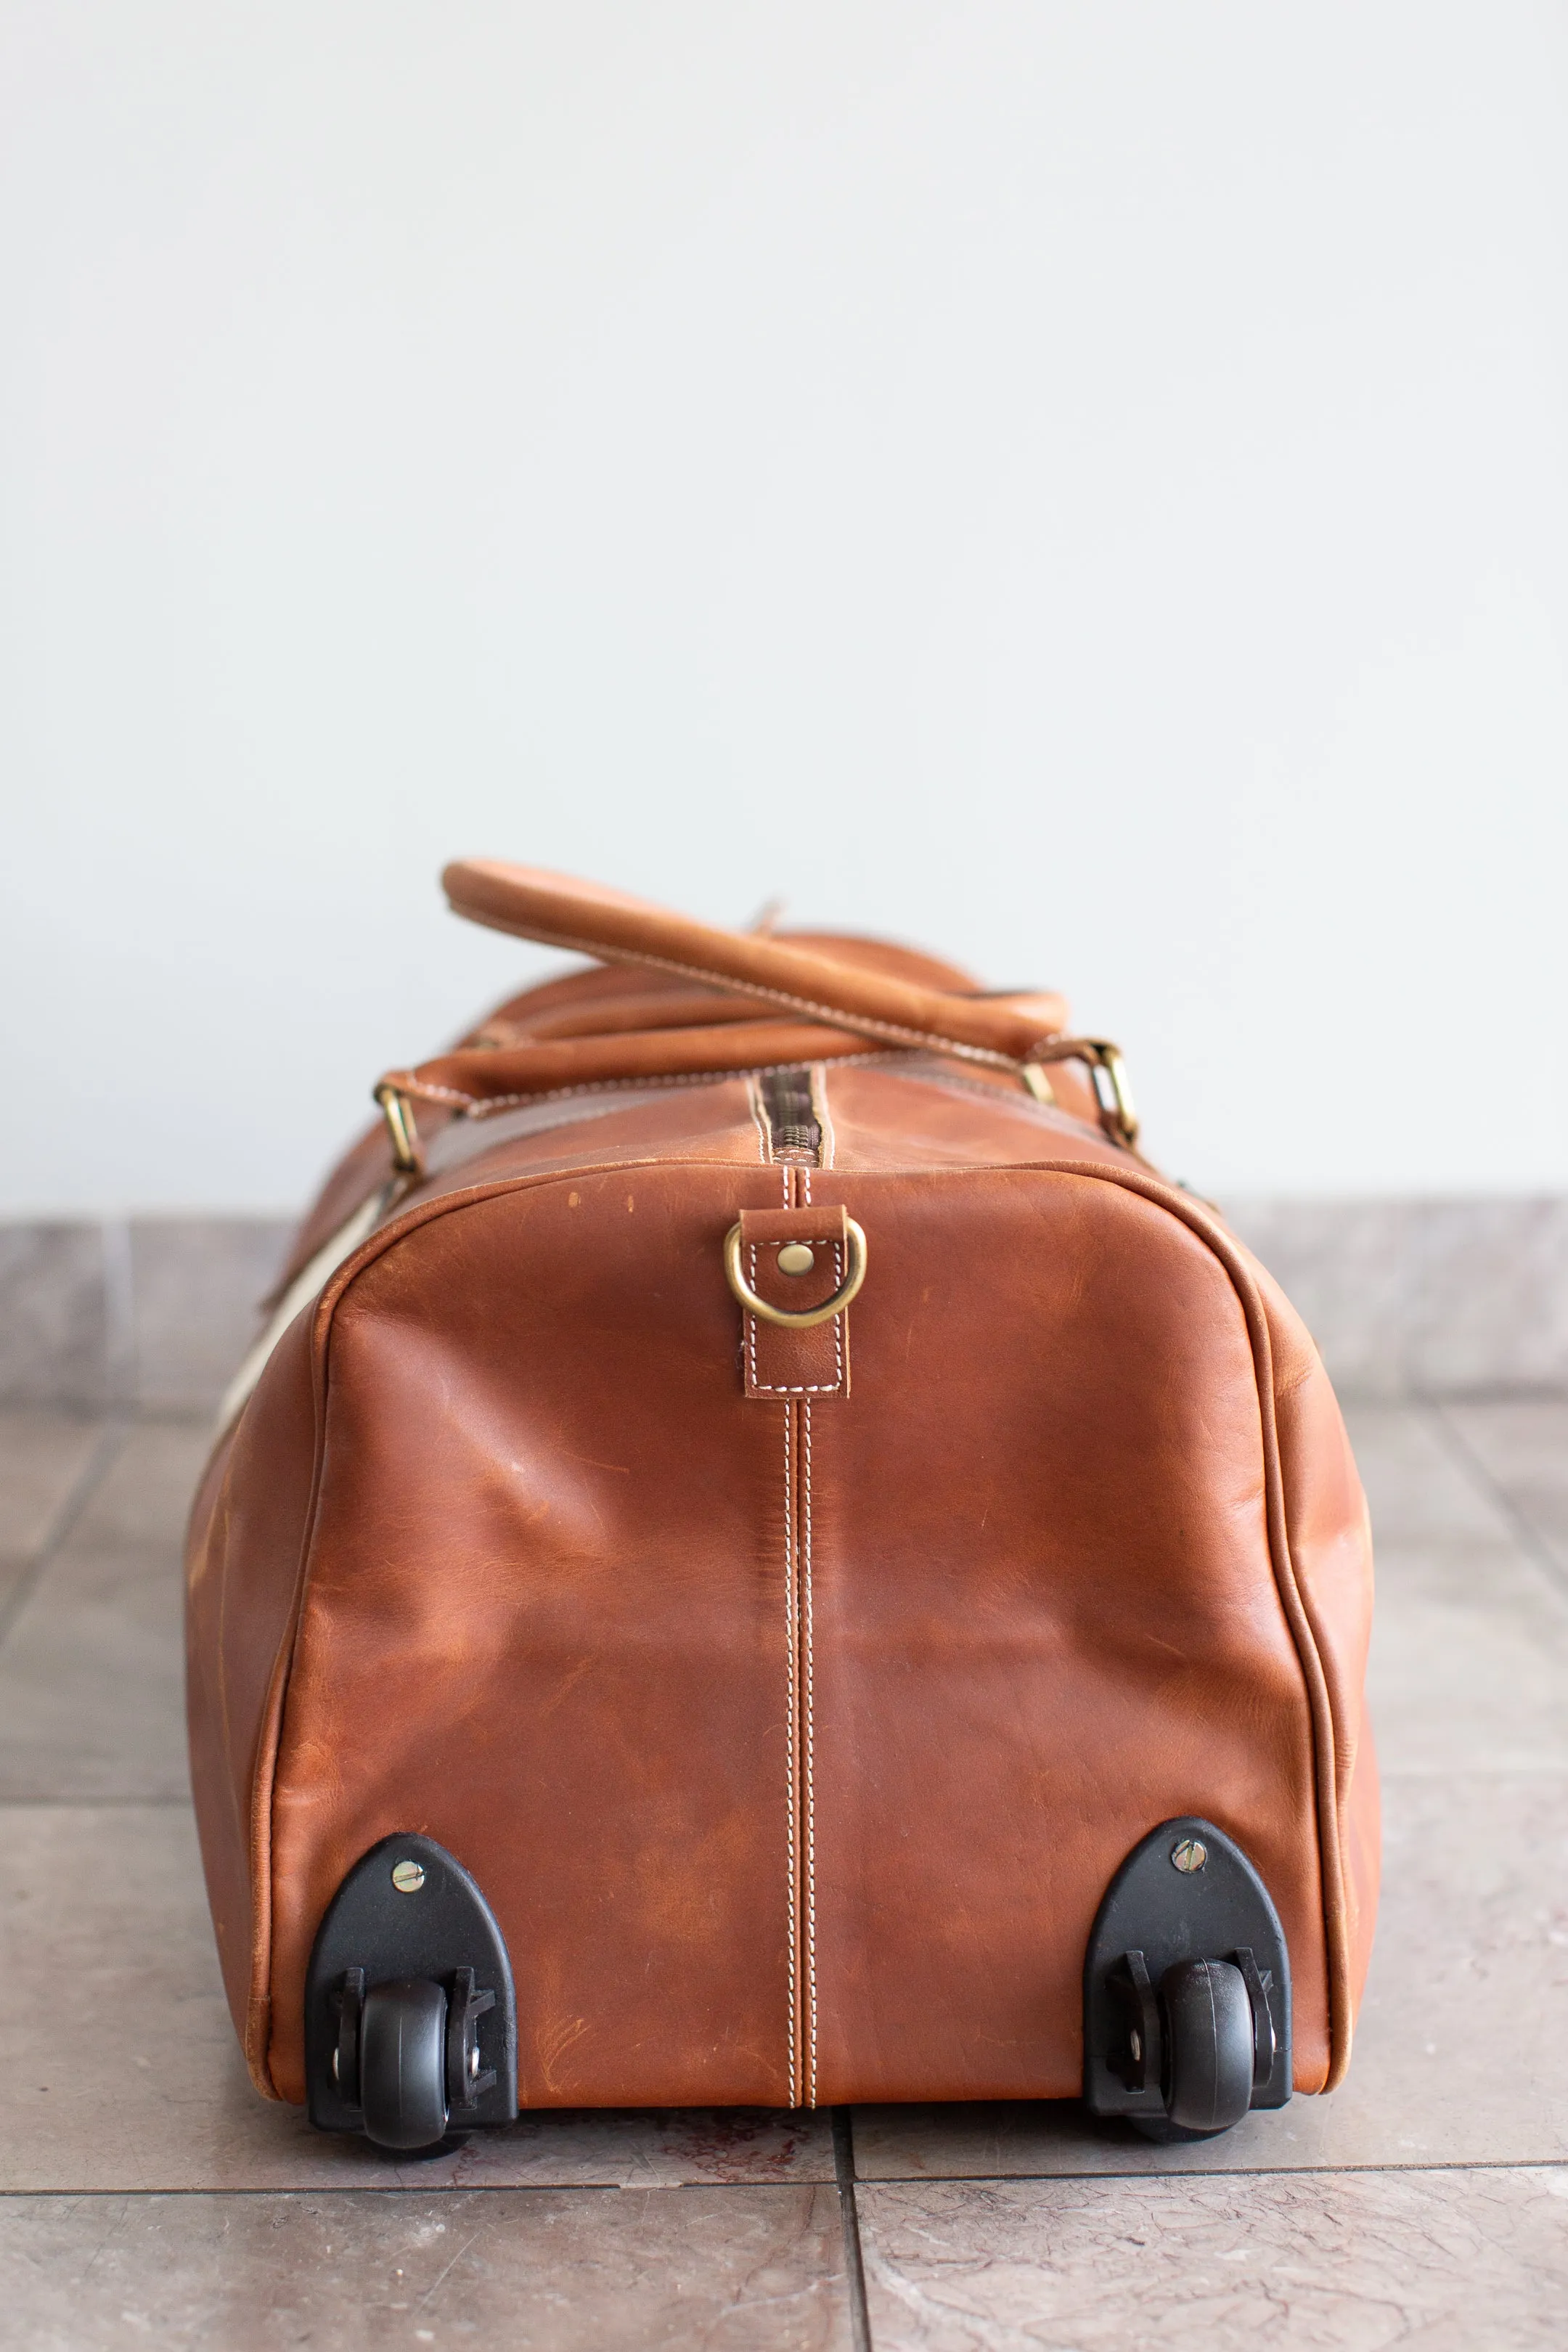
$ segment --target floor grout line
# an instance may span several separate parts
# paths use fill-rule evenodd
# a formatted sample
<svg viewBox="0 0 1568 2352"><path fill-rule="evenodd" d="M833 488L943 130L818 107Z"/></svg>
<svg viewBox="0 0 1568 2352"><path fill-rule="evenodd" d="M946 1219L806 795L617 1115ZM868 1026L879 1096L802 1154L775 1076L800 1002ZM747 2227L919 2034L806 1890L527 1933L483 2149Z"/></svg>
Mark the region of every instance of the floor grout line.
<svg viewBox="0 0 1568 2352"><path fill-rule="evenodd" d="M1545 2171L1568 2175L1568 2156L1503 2159L1242 2168L1174 2167L1155 2170L1028 2173L919 2173L868 2176L855 2172L837 2183L846 2216L846 2252L849 2253L849 2216L856 2223L850 2300L864 2308L864 2286L856 2200L859 2189L934 2186L1051 2185L1056 2183L1325 2179L1355 2175L1479 2175L1508 2171ZM584 2193L598 2196L636 2196L765 2190L782 2195L826 2183L745 2179L647 2184L571 2181L469 2181L452 2179L421 2189L417 2182L225 2184L175 2187L0 2188L0 2204L26 2200L222 2198L406 2198L422 2194L436 2196ZM870 2336L858 2325L854 2352L869 2352Z"/></svg>
<svg viewBox="0 0 1568 2352"><path fill-rule="evenodd" d="M853 2110L837 2105L831 2111L835 2171L839 2198L854 2352L872 2352L872 2347L858 2220L853 2134Z"/></svg>
<svg viewBox="0 0 1568 2352"><path fill-rule="evenodd" d="M1501 1513L1528 1555L1544 1571L1560 1594L1568 1593L1568 1570L1544 1536L1502 1486L1460 1428L1450 1419L1448 1408L1442 1401L1426 1399L1420 1408L1438 1442L1474 1489Z"/></svg>
<svg viewBox="0 0 1568 2352"><path fill-rule="evenodd" d="M597 2196L667 2196L680 2192L707 2194L723 2190L763 2191L782 2196L833 2184L822 2181L741 2180L629 2184L625 2182L559 2181L479 2182L454 2179L422 2188L416 2183L321 2183L113 2188L0 2188L0 2208L8 2202L52 2198L63 2200L210 2198L229 2199L353 2197L395 2199L418 2197L584 2194Z"/></svg>
<svg viewBox="0 0 1568 2352"><path fill-rule="evenodd" d="M83 1791L47 1792L11 1791L0 1784L0 1812L13 1811L193 1810L194 1799L189 1790L160 1792ZM1560 1760L1457 1766L1384 1764L1380 1759L1380 1780L1384 1787L1395 1783L1426 1784L1455 1780L1468 1785L1479 1781L1559 1781L1568 1778L1568 1763Z"/></svg>
<svg viewBox="0 0 1568 2352"><path fill-rule="evenodd" d="M1435 2159L1418 2162L1317 2163L1309 2165L1173 2167L1123 2170L1104 2168L1040 2172L856 2174L858 2189L931 2183L949 2185L1065 2181L1107 2181L1217 2179L1289 2179L1363 2174L1489 2173L1508 2170L1547 2170L1568 2173L1568 2153L1559 2155L1487 2159Z"/></svg>
<svg viewBox="0 0 1568 2352"><path fill-rule="evenodd" d="M127 1415L115 1412L106 1419L86 1464L68 1490L45 1536L0 1610L0 1652L4 1649L13 1628L44 1573L64 1546L87 1505L128 1442L132 1423Z"/></svg>

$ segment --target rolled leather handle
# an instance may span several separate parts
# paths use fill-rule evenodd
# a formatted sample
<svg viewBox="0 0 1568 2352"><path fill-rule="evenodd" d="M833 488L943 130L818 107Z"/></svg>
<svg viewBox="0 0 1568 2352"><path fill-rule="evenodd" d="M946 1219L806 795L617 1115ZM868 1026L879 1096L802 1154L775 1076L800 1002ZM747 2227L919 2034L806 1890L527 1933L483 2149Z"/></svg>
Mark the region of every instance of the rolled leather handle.
<svg viewBox="0 0 1568 2352"><path fill-rule="evenodd" d="M527 1041L497 1050L459 1049L411 1069L386 1072L379 1087L408 1098L482 1113L549 1094L597 1086L712 1076L863 1055L867 1041L845 1028L766 1018L705 1027L691 1025Z"/></svg>
<svg viewBox="0 0 1568 2352"><path fill-rule="evenodd" d="M1052 993L993 999L952 994L835 961L817 950L776 939L706 926L619 891L548 872L483 859L449 864L441 878L453 910L485 926L607 961L646 966L754 996L811 1020L894 1045L920 1047L1015 1069L1029 1062L1067 1026L1067 1005Z"/></svg>

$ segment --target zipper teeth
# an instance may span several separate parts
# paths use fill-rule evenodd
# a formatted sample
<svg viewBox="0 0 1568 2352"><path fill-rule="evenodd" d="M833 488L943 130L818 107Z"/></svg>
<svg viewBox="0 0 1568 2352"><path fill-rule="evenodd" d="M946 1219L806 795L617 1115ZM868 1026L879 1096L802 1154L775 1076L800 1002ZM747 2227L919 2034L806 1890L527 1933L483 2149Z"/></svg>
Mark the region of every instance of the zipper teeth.
<svg viewBox="0 0 1568 2352"><path fill-rule="evenodd" d="M769 1126L770 1147L776 1157L786 1156L819 1164L823 1133L813 1105L810 1073L806 1066L788 1066L763 1074L758 1086Z"/></svg>

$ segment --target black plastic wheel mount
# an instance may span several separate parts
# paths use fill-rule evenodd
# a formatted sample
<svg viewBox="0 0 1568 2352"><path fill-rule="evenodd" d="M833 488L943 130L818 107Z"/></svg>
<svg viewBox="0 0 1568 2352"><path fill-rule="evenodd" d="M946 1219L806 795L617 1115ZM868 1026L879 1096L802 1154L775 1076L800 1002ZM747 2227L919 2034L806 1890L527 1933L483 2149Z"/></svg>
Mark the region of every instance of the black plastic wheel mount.
<svg viewBox="0 0 1568 2352"><path fill-rule="evenodd" d="M1110 1882L1089 1936L1084 1971L1084 2100L1092 2113L1154 2123L1168 2116L1171 2083L1166 2003L1160 1990L1168 1971L1200 1959L1226 1962L1240 1972L1251 2013L1253 2053L1251 2108L1282 2107L1291 2096L1290 1982L1288 1949L1277 1911L1258 1874L1239 1846L1215 1825L1197 1817L1177 1817L1156 1827L1127 1855Z"/></svg>
<svg viewBox="0 0 1568 2352"><path fill-rule="evenodd" d="M445 2063L449 2131L510 2123L517 2116L517 2029L513 1979L501 1932L478 1885L445 1848L423 1834L396 1834L378 1842L346 1874L324 1916L311 1954L305 1995L305 2047L310 2121L321 2130L363 2133L367 2126L361 2097L362 2023L366 1996L377 1988L425 1980L440 1987L445 1997Z"/></svg>

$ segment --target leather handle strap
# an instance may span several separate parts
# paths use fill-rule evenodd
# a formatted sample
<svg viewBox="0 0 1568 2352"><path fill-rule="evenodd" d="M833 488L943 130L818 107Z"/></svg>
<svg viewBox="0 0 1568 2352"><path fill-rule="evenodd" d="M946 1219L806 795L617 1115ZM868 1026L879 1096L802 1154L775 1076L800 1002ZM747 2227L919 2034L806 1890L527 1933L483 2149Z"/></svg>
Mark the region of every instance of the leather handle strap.
<svg viewBox="0 0 1568 2352"><path fill-rule="evenodd" d="M533 1041L493 1051L460 1049L408 1069L385 1073L379 1091L471 1113L489 1113L545 1094L603 1085L721 1075L861 1055L868 1051L865 1039L852 1032L809 1022L762 1019L703 1027L694 1025Z"/></svg>
<svg viewBox="0 0 1568 2352"><path fill-rule="evenodd" d="M837 962L817 950L776 939L707 926L613 889L537 869L485 860L464 860L447 866L442 881L452 909L469 919L523 938L586 953L598 960L642 965L754 996L810 1020L896 1046L925 1048L1014 1070L1038 1058L1041 1048L1066 1028L1067 1008L1061 998L1044 994L1013 1000L950 994L910 982Z"/></svg>

